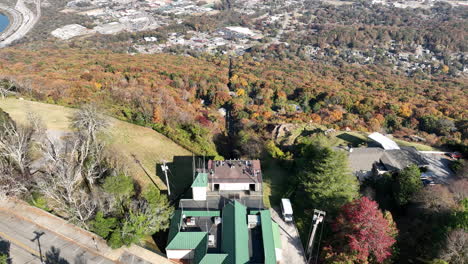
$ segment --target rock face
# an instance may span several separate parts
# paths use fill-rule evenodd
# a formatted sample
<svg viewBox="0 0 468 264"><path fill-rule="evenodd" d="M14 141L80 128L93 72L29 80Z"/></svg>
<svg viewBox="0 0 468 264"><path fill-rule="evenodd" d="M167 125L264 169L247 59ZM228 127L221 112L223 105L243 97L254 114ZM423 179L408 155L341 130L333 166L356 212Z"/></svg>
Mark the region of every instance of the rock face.
<svg viewBox="0 0 468 264"><path fill-rule="evenodd" d="M282 124L278 124L274 125L274 124L269 125L268 130L271 134L271 138L278 144L285 146L290 146L295 144L297 138L302 135L309 135L317 133L321 133L326 134L326 128L322 126L315 124L299 124L286 123ZM329 129L327 134L330 135L336 132L334 129Z"/></svg>
<svg viewBox="0 0 468 264"><path fill-rule="evenodd" d="M291 131L297 128L297 126L293 124L280 124L276 126L275 127L272 132L272 137L274 140L278 140L281 139L290 135Z"/></svg>
<svg viewBox="0 0 468 264"><path fill-rule="evenodd" d="M297 137L301 134L304 129L304 125L287 123L285 124L279 124L274 127L271 133L272 138L275 142L284 146L288 146L293 145Z"/></svg>

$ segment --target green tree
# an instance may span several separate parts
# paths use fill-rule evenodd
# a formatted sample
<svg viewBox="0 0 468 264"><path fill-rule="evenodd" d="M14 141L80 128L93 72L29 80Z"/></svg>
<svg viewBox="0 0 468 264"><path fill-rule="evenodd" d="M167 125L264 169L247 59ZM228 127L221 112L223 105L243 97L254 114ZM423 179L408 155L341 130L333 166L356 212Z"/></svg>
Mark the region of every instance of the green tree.
<svg viewBox="0 0 468 264"><path fill-rule="evenodd" d="M468 231L468 198L466 198L461 201L460 202L460 208L451 213L451 220L450 227L452 228L456 228L463 229L467 231Z"/></svg>
<svg viewBox="0 0 468 264"><path fill-rule="evenodd" d="M334 151L329 147L325 147L316 142L311 142L303 145L299 153L301 158L298 161L299 176L298 174L299 185L308 196L307 203L316 208L320 208L329 212L336 212L340 207L358 196L358 184L356 178L350 173L348 169L346 153L341 151Z"/></svg>
<svg viewBox="0 0 468 264"><path fill-rule="evenodd" d="M285 153L277 146L273 140L270 140L265 143L265 151L272 157L278 159L282 159L285 155Z"/></svg>
<svg viewBox="0 0 468 264"><path fill-rule="evenodd" d="M170 215L173 213L173 209L165 199L158 199L165 203L158 203L158 204L141 201L134 203L121 223L121 226L112 233L108 243L113 248L118 248L122 246L130 246L131 244L138 243L147 236L168 228Z"/></svg>
<svg viewBox="0 0 468 264"><path fill-rule="evenodd" d="M430 264L449 264L449 263L443 260L439 259L435 259L427 263Z"/></svg>
<svg viewBox="0 0 468 264"><path fill-rule="evenodd" d="M8 264L8 261L9 259L7 254L0 254L0 264Z"/></svg>
<svg viewBox="0 0 468 264"><path fill-rule="evenodd" d="M107 177L104 181L103 185L102 186L104 190L108 193L113 194L120 199L128 198L134 195L134 184L132 178L123 173L118 173L118 174L111 176Z"/></svg>
<svg viewBox="0 0 468 264"><path fill-rule="evenodd" d="M105 218L103 213L99 211L96 215L95 219L91 222L90 226L92 231L102 237L106 239L112 231L116 228L117 228L118 223L117 219L112 217L106 218Z"/></svg>
<svg viewBox="0 0 468 264"><path fill-rule="evenodd" d="M396 174L395 180L393 186L393 192L395 200L399 206L403 206L407 204L415 194L419 192L422 188L422 182L420 178L421 174L419 169L416 165L412 165L402 170Z"/></svg>
<svg viewBox="0 0 468 264"><path fill-rule="evenodd" d="M436 133L438 129L438 120L436 117L429 115L428 116L424 116L419 119L419 129L426 132L431 133Z"/></svg>

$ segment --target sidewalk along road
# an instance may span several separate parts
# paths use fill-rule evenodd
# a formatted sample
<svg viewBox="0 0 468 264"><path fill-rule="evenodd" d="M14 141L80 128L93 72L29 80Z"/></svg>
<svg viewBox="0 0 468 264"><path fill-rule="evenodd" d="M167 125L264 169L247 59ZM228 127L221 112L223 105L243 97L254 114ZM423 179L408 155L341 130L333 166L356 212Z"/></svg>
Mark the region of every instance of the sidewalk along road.
<svg viewBox="0 0 468 264"><path fill-rule="evenodd" d="M0 210L0 243L2 246L2 251L8 253L12 263L58 263L63 264L72 263L105 264L116 263L102 256L83 248L74 242L63 237L49 230L29 222L3 210Z"/></svg>

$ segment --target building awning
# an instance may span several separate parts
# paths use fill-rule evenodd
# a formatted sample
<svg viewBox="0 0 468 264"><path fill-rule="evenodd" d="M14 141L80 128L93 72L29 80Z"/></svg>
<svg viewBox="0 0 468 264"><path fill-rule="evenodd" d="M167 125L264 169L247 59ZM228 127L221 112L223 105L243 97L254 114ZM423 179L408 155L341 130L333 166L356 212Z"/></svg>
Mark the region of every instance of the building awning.
<svg viewBox="0 0 468 264"><path fill-rule="evenodd" d="M385 150L389 150L400 149L400 148L396 142L395 142L389 138L377 132L371 133L368 137L373 140L380 144Z"/></svg>

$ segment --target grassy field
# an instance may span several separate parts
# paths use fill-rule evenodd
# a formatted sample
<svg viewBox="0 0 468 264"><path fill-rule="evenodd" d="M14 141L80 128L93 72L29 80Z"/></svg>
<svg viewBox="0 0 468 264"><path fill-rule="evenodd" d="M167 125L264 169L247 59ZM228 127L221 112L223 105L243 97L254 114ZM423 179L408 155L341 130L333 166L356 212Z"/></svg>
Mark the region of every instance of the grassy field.
<svg viewBox="0 0 468 264"><path fill-rule="evenodd" d="M269 208L274 207L279 207L282 198L286 198L284 196L287 191L288 183L288 176L293 177L293 173L288 172L286 169L280 166L277 161L271 158L267 158L262 160L263 181L263 199L265 207Z"/></svg>
<svg viewBox="0 0 468 264"><path fill-rule="evenodd" d="M109 117L111 125L109 129L105 132L105 139L112 151L120 154L124 163L136 181L143 187L154 183L162 190L166 189L160 170L157 170L157 165L162 163L162 161L173 162L174 158L185 157L191 157L192 154L166 137L149 128L138 126ZM0 107L12 117L16 122L24 122L29 112L38 114L42 119L49 131L60 133L70 131L69 124L69 118L75 109L54 105L47 104L12 98L8 98L4 100L0 100ZM171 182L171 185L177 185L177 182ZM192 178L191 173L186 177Z"/></svg>

